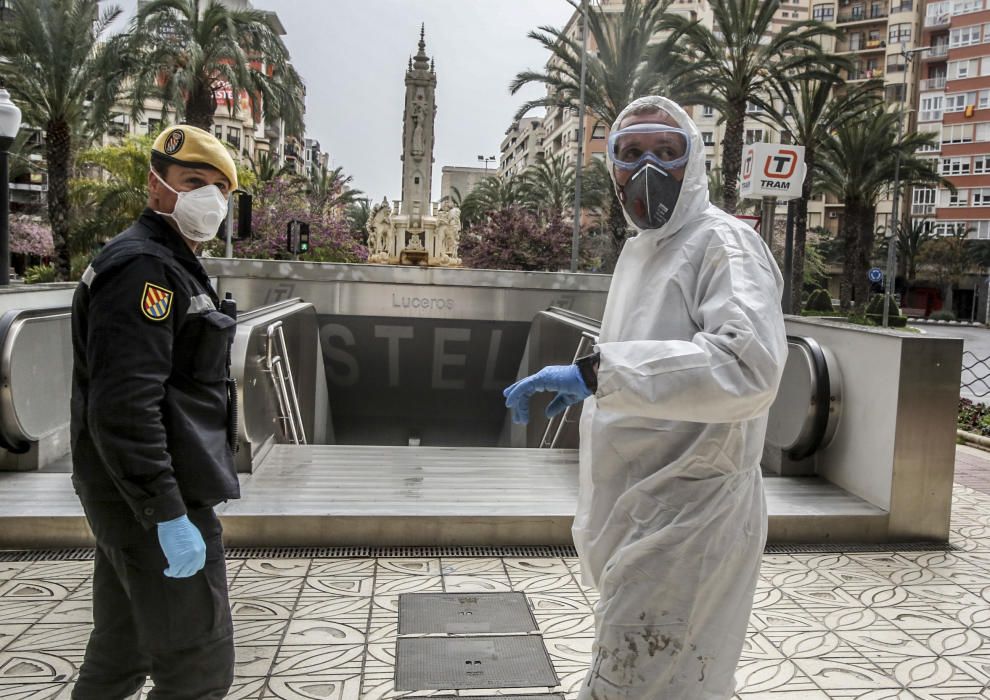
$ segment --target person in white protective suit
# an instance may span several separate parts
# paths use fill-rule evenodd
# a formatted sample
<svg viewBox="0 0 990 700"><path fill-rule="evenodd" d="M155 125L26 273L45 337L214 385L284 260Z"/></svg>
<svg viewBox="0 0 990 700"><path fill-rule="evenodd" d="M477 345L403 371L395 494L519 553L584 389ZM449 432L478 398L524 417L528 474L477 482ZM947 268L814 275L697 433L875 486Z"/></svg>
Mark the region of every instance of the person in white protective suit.
<svg viewBox="0 0 990 700"><path fill-rule="evenodd" d="M593 659L578 700L723 700L734 693L734 673L743 645L768 526L760 466L768 410L775 396L787 351L781 304L782 278L769 250L753 229L709 203L702 139L696 125L677 104L660 96L636 99L613 123L608 143L608 165L628 222L639 234L627 241L615 267L596 352L569 366L547 367L504 391L516 422L528 422L529 399L537 390L558 392L546 410L550 416L587 397L580 424L580 490L573 533L586 583L599 589Z"/></svg>

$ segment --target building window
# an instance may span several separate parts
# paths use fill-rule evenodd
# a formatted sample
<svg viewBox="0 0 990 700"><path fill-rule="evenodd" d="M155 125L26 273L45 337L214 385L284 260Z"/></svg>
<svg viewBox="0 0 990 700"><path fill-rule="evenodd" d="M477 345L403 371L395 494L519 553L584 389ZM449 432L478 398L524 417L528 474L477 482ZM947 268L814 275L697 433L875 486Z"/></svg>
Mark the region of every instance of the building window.
<svg viewBox="0 0 990 700"><path fill-rule="evenodd" d="M966 175L970 174L970 163L969 158L943 158L941 162L941 175Z"/></svg>
<svg viewBox="0 0 990 700"><path fill-rule="evenodd" d="M967 228L972 229L968 237L972 239L986 239L990 238L990 220L983 220L981 221L975 221L967 222Z"/></svg>
<svg viewBox="0 0 990 700"><path fill-rule="evenodd" d="M710 160L706 160L705 163L705 167L706 173L710 173L712 168L712 161Z"/></svg>
<svg viewBox="0 0 990 700"><path fill-rule="evenodd" d="M745 142L747 145L756 142L763 142L763 129L747 129L745 133Z"/></svg>
<svg viewBox="0 0 990 700"><path fill-rule="evenodd" d="M707 131L702 132L702 137L704 145L708 147L714 146L714 136L713 132Z"/></svg>
<svg viewBox="0 0 990 700"><path fill-rule="evenodd" d="M601 124L597 124L594 128L592 134L592 139L597 140L601 140L606 138L606 127Z"/></svg>
<svg viewBox="0 0 990 700"><path fill-rule="evenodd" d="M415 185L419 185L420 183L420 178L421 177L418 176L414 177L414 183Z"/></svg>
<svg viewBox="0 0 990 700"><path fill-rule="evenodd" d="M129 121L128 115L124 114L115 114L110 120L108 126L108 133L114 136L122 136L128 133Z"/></svg>
<svg viewBox="0 0 990 700"><path fill-rule="evenodd" d="M950 80L963 79L977 75L979 68L979 59L969 59L948 62L948 74Z"/></svg>
<svg viewBox="0 0 990 700"><path fill-rule="evenodd" d="M901 43L905 43L911 40L912 29L910 23L891 24L888 33L888 41L890 44Z"/></svg>
<svg viewBox="0 0 990 700"><path fill-rule="evenodd" d="M975 124L975 136L974 140L978 142L983 142L990 141L990 122Z"/></svg>
<svg viewBox="0 0 990 700"><path fill-rule="evenodd" d="M947 95L945 99L945 107L944 111L948 113L964 111L965 107L971 104L975 104L977 100L977 92L973 91L966 93L959 93Z"/></svg>
<svg viewBox="0 0 990 700"><path fill-rule="evenodd" d="M973 140L973 131L971 125L968 124L944 125L943 128L942 143L971 143Z"/></svg>
<svg viewBox="0 0 990 700"><path fill-rule="evenodd" d="M220 125L214 125L214 135L217 140L222 140L223 127Z"/></svg>
<svg viewBox="0 0 990 700"><path fill-rule="evenodd" d="M812 13L812 19L820 21L832 21L834 18L834 5L828 3L826 4L817 4L813 6Z"/></svg>
<svg viewBox="0 0 990 700"><path fill-rule="evenodd" d="M702 109L702 115L707 118L710 118L714 116L714 108L709 105L704 105Z"/></svg>
<svg viewBox="0 0 990 700"><path fill-rule="evenodd" d="M763 113L764 110L758 105L754 104L750 102L747 102L746 111L747 114L756 114Z"/></svg>
<svg viewBox="0 0 990 700"><path fill-rule="evenodd" d="M990 206L990 188L982 188L978 189L974 189L972 193L972 206L977 207L985 207Z"/></svg>
<svg viewBox="0 0 990 700"><path fill-rule="evenodd" d="M236 148L240 150L241 142L241 128L228 126L227 131L227 142Z"/></svg>
<svg viewBox="0 0 990 700"><path fill-rule="evenodd" d="M952 5L952 15L958 15L981 11L984 5L984 0L956 0Z"/></svg>
<svg viewBox="0 0 990 700"><path fill-rule="evenodd" d="M928 96L922 96L920 100L919 117L919 121L923 122L930 121L941 121L943 112L943 105L944 99L942 95L932 95Z"/></svg>
<svg viewBox="0 0 990 700"><path fill-rule="evenodd" d="M973 174L990 174L990 156L986 155L982 156L976 156L973 161Z"/></svg>
<svg viewBox="0 0 990 700"><path fill-rule="evenodd" d="M990 90L981 90L978 97L977 106L978 109L985 109L990 107Z"/></svg>
<svg viewBox="0 0 990 700"><path fill-rule="evenodd" d="M955 48L973 45L980 43L980 26L967 26L965 27L955 28L950 30L949 43L949 48Z"/></svg>
<svg viewBox="0 0 990 700"><path fill-rule="evenodd" d="M161 130L162 124L162 119L149 118L147 124L147 134L155 134Z"/></svg>
<svg viewBox="0 0 990 700"><path fill-rule="evenodd" d="M964 207L968 206L968 190L964 189L958 189L955 193L947 190L943 192L946 196L946 206L951 207Z"/></svg>

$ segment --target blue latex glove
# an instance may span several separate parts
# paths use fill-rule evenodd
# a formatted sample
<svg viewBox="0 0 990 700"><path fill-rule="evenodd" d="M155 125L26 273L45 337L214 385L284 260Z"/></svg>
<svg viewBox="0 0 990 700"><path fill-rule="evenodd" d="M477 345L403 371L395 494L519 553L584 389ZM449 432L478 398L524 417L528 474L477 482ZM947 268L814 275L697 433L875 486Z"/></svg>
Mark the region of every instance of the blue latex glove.
<svg viewBox="0 0 990 700"><path fill-rule="evenodd" d="M158 523L157 528L160 545L170 566L163 573L170 578L185 578L193 575L204 567L206 555L206 546L202 535L197 527L190 521L185 514L178 518L168 521Z"/></svg>
<svg viewBox="0 0 990 700"><path fill-rule="evenodd" d="M586 385L577 366L573 364L564 366L547 366L535 374L521 380L504 390L503 394L506 398L506 406L512 410L513 423L529 423L529 405L532 395L539 391L556 391L557 395L546 408L546 417L552 417L564 411L566 407L584 400L592 394Z"/></svg>

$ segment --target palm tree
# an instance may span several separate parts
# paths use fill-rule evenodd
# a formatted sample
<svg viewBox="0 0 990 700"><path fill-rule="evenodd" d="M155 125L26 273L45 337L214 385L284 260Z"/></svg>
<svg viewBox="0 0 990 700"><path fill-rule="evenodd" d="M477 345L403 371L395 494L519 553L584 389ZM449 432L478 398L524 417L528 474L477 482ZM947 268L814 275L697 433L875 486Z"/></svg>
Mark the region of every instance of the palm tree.
<svg viewBox="0 0 990 700"><path fill-rule="evenodd" d="M517 177L497 175L483 179L474 186L469 194L460 201L461 219L465 228L479 221L487 214L514 206L528 207L529 203L523 177ZM457 192L458 198L461 193Z"/></svg>
<svg viewBox="0 0 990 700"><path fill-rule="evenodd" d="M665 15L674 0L627 0L620 12L608 12L604 6L590 7L588 15L588 35L597 51L589 51L586 57L585 93L587 110L609 128L624 108L635 99L647 95L664 95L682 104L696 104L704 101L709 88L700 77L701 62L687 61L675 47L675 36L658 39ZM527 70L518 73L510 85L510 93L515 94L527 84L540 84L546 87L546 96L526 101L514 115L519 119L534 107L579 108L583 46L579 40L569 36L567 30L544 26L528 34L549 52L550 60L542 71ZM618 197L612 192L610 202L609 225L616 259L626 237L626 224ZM578 0L568 0L578 13L581 9Z"/></svg>
<svg viewBox="0 0 990 700"><path fill-rule="evenodd" d="M54 237L56 271L60 279L67 279L70 273L69 177L75 150L79 148L79 134L98 134L106 127L109 112L132 65L125 35L104 36L122 12L119 7L108 5L101 10L97 0L11 0L13 13L0 27L0 78L24 112L24 122L44 131L48 176L48 214Z"/></svg>
<svg viewBox="0 0 990 700"><path fill-rule="evenodd" d="M147 98L156 97L176 113L177 119L207 130L212 126L218 97L226 93L231 115L236 113L240 94L249 95L252 110L266 119L284 119L287 133L302 134L304 88L300 77L290 62L288 52L271 23L271 13L252 9L234 9L216 0L153 0L140 7L133 23L133 33L143 54L132 97L135 112L141 112Z"/></svg>
<svg viewBox="0 0 990 700"><path fill-rule="evenodd" d="M311 172L307 187L311 204L316 210L326 213L338 208L345 208L361 199L364 192L352 188L350 184L353 180L352 176L343 174L343 168L339 166L329 171L325 165Z"/></svg>
<svg viewBox="0 0 990 700"><path fill-rule="evenodd" d="M289 164L278 165L277 159L271 157L268 151L262 151L256 160L249 154L245 154L256 181L260 185L270 182L282 176L295 172Z"/></svg>
<svg viewBox="0 0 990 700"><path fill-rule="evenodd" d="M346 219L353 235L364 244L367 244L367 239L368 235L366 227L371 211L370 200L366 197L362 197L357 199L346 207Z"/></svg>
<svg viewBox="0 0 990 700"><path fill-rule="evenodd" d="M794 204L794 231L791 279L791 310L800 314L804 279L804 262L807 232L808 204L813 194L818 175L818 155L825 142L829 140L832 132L843 129L846 124L856 119L864 112L877 104L876 90L883 85L878 80L845 89L841 94L836 94L836 88L843 86L837 72L842 64L836 64L834 76L826 79L794 77L786 71L767 83L768 99L754 98L764 110L761 120L790 134L793 143L803 146L807 175L803 183L801 196Z"/></svg>
<svg viewBox="0 0 990 700"><path fill-rule="evenodd" d="M909 297L911 286L917 275L917 267L918 257L922 248L927 241L936 237L933 228L933 221L924 219L912 220L908 217L904 217L900 226L897 227L896 236L897 251L906 286L902 306L909 306Z"/></svg>
<svg viewBox="0 0 990 700"><path fill-rule="evenodd" d="M694 57L700 61L699 76L713 96L706 101L720 111L726 122L721 167L724 182L722 206L727 212L736 213L738 195L738 180L741 164L747 104L758 100L770 84L787 76L791 79L807 76L823 77L828 74L818 68L822 60L820 41L824 35L837 35L838 31L816 21L791 22L780 30L773 24L782 0L713 0L714 28L709 29L696 20L672 13L667 15L663 27L672 30L687 58Z"/></svg>
<svg viewBox="0 0 990 700"><path fill-rule="evenodd" d="M533 208L548 217L561 214L573 206L575 189L575 170L573 164L567 163L562 155L554 156L540 157L522 173L525 194Z"/></svg>
<svg viewBox="0 0 990 700"><path fill-rule="evenodd" d="M124 230L141 214L147 203L147 180L150 167L150 153L155 135L128 137L123 143L90 149L79 154L77 161L79 168L93 170L92 176L74 178L71 182L71 193L75 209L80 215L73 228L72 252L78 254L86 251Z"/></svg>
<svg viewBox="0 0 990 700"><path fill-rule="evenodd" d="M844 208L840 234L844 250L843 278L840 288L840 300L843 309L849 309L853 296L860 307L868 301L869 285L867 274L874 245L876 206L881 196L890 191L899 154L900 185L903 189L913 185L941 185L954 190L953 186L938 174L934 161L916 155L917 150L934 142L934 135L923 133L907 134L897 141L898 115L879 104L861 113L855 120L847 122L842 130L834 132L822 146L820 168L822 188L842 201Z"/></svg>

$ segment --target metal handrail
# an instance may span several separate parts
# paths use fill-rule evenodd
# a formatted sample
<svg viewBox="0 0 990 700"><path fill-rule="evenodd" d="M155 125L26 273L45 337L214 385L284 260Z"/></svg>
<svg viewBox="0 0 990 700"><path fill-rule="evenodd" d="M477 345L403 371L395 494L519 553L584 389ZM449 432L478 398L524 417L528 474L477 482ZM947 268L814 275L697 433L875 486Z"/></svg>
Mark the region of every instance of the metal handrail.
<svg viewBox="0 0 990 700"><path fill-rule="evenodd" d="M556 447L564 426L567 422L567 418L573 405L566 407L564 411L557 416L551 417L547 424L545 431L540 443L540 448L547 448L552 449ZM598 341L598 336L586 331L582 331L582 336L577 345L572 360L574 363L579 358L586 354ZM552 439L548 442L551 430L556 420L556 427Z"/></svg>
<svg viewBox="0 0 990 700"><path fill-rule="evenodd" d="M271 373L280 412L279 419L283 422L287 438L291 438L294 444L308 444L304 427L281 321L277 321L267 326L266 369Z"/></svg>

